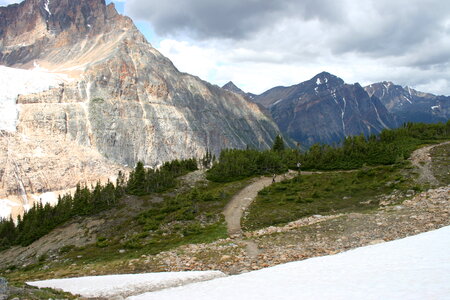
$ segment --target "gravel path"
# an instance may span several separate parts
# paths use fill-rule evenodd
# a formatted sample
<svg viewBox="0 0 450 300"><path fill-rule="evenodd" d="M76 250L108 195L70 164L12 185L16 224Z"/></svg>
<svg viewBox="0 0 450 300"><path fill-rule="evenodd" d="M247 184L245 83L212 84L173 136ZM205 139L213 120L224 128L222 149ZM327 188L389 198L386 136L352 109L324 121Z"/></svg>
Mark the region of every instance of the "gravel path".
<svg viewBox="0 0 450 300"><path fill-rule="evenodd" d="M438 180L434 177L431 166L432 158L431 160L430 152L433 148L447 144L450 144L450 142L446 142L439 144L430 146L419 149L413 152L410 158L412 164L418 168L420 173L419 178L419 183L429 183L435 186L439 184Z"/></svg>
<svg viewBox="0 0 450 300"><path fill-rule="evenodd" d="M260 177L255 181L251 184L246 187L233 197L226 207L223 213L225 215L225 219L227 223L228 234L231 236L242 236L241 221L242 217L245 211L250 205L256 197L259 191L268 186L272 184L272 177ZM283 175L278 175L275 180L278 181L292 178L298 173L294 171L290 171Z"/></svg>
<svg viewBox="0 0 450 300"><path fill-rule="evenodd" d="M256 197L259 191L272 184L272 177L260 177L254 182L246 187L233 197L226 207L223 213L227 224L227 228L229 236L236 239L236 241L245 244L247 255L252 258L256 258L259 253L258 246L253 240L243 240L242 235L241 220L245 211L250 205ZM294 171L290 171L283 175L279 175L274 179L278 181L292 178L298 173Z"/></svg>

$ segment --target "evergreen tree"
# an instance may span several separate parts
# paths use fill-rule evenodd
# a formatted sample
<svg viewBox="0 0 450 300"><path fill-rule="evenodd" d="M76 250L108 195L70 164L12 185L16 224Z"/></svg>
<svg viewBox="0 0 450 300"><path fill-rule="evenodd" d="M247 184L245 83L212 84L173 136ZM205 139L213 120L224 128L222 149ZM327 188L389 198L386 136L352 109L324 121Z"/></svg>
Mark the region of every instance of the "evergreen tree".
<svg viewBox="0 0 450 300"><path fill-rule="evenodd" d="M277 151L279 152L285 150L285 146L283 138L279 135L276 136L272 149L273 151Z"/></svg>

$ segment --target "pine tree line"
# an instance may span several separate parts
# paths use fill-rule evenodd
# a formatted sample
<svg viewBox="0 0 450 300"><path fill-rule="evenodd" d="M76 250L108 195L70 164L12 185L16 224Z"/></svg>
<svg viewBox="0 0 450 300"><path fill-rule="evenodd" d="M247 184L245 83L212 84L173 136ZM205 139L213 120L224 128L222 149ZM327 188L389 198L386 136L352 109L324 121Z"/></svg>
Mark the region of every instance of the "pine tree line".
<svg viewBox="0 0 450 300"><path fill-rule="evenodd" d="M91 215L113 207L123 195L124 191L122 186L109 182L103 186L99 183L91 189L77 185L74 195L67 194L63 196L59 196L57 204L53 207L48 203L44 205L42 202L35 203L33 207L24 213L23 217L19 216L17 222L17 227L12 219L0 221L0 250L15 245L20 245L25 246L45 235L59 225L67 221L76 216L82 216ZM123 177L120 173L118 181Z"/></svg>
<svg viewBox="0 0 450 300"><path fill-rule="evenodd" d="M160 169L145 169L142 162L138 162L134 170L131 173L127 181L123 173L119 172L116 184L108 181L105 185L98 183L94 186L90 188L78 184L74 195L68 194L59 197L57 203L54 207L49 204L35 203L31 209L24 213L23 217L18 216L17 226L12 218L4 220L0 220L0 251L15 245L26 246L45 235L58 226L77 216L89 216L109 209L115 206L122 197L126 194L141 196L155 192L162 192L176 185L175 178L197 169L197 162L195 159L177 160L165 163Z"/></svg>
<svg viewBox="0 0 450 300"><path fill-rule="evenodd" d="M299 157L303 169L332 170L342 169L343 170L356 169L366 165L374 166L379 165L389 165L401 162L410 157L411 153L422 144L427 143L431 143L436 141L450 139L450 120L446 124L438 123L439 124L406 123L403 127L392 130L383 130L378 136L372 135L366 138L364 135L348 137L344 140L342 144L335 146L315 144L310 149Z"/></svg>
<svg viewBox="0 0 450 300"><path fill-rule="evenodd" d="M142 162L138 162L134 170L130 174L128 182L126 186L126 190L128 194L140 196L156 192L162 192L170 188L175 187L176 183L175 178L186 174L197 169L197 161L194 159L189 159L185 160L175 160L170 162L166 162L160 169L153 169L151 168L145 169Z"/></svg>
<svg viewBox="0 0 450 300"><path fill-rule="evenodd" d="M259 151L250 149L244 150L234 150L228 149L221 152L218 162L208 171L207 179L218 182L228 182L254 176L285 172L289 169L296 169L299 162L302 170L343 170L356 169L366 165L387 165L396 163L408 158L415 149L422 144L439 140L450 139L450 120L445 124L440 123L436 124L406 123L403 127L392 130L383 130L378 136L374 135L367 137L363 135L348 137L339 145L331 145L315 144L308 151L301 153L296 149L285 149L283 140L279 135L275 140L271 151Z"/></svg>

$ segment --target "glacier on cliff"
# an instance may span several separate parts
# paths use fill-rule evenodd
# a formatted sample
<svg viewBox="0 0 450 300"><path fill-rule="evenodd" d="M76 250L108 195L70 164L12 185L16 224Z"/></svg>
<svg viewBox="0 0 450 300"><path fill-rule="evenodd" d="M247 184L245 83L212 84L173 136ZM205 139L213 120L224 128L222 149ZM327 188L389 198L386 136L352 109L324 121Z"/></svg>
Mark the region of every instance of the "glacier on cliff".
<svg viewBox="0 0 450 300"><path fill-rule="evenodd" d="M37 66L32 70L27 70L0 66L0 80L1 84L0 93L0 130L4 130L10 132L15 132L18 113L18 109L16 103L17 96L21 94L29 94L41 92L49 89L69 80L67 76L63 74L53 73L47 72L43 69Z"/></svg>

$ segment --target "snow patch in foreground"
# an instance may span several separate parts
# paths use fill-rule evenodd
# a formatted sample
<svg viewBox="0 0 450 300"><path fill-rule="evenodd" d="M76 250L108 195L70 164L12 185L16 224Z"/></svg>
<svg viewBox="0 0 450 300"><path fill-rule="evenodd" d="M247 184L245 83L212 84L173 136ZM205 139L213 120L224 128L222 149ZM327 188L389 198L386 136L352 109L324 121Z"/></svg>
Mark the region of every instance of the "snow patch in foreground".
<svg viewBox="0 0 450 300"><path fill-rule="evenodd" d="M225 274L219 271L195 271L191 272L176 272L121 275L96 276L50 280L31 282L26 283L30 285L41 288L49 288L60 289L73 294L78 294L84 297L92 298L99 297L109 298L118 297L126 297L167 288L179 286L191 283L214 279L225 276Z"/></svg>
<svg viewBox="0 0 450 300"><path fill-rule="evenodd" d="M450 226L438 230L399 240L381 244L359 248L354 250L331 256L319 257L297 262L289 263L253 272L156 292L127 298L131 300L171 299L220 300L253 299L281 299L285 300L314 299L450 299Z"/></svg>
<svg viewBox="0 0 450 300"><path fill-rule="evenodd" d="M0 66L0 80L1 84L0 95L0 130L15 132L18 112L17 111L16 99L19 94L23 95L41 92L47 90L52 87L56 87L61 83L68 81L70 80L66 75L46 72L39 68L32 70L19 69L2 66Z"/></svg>

